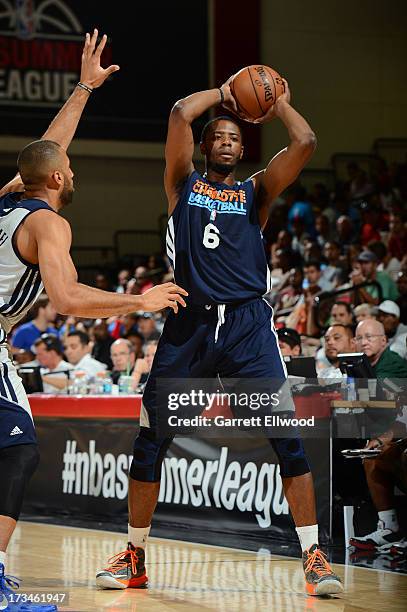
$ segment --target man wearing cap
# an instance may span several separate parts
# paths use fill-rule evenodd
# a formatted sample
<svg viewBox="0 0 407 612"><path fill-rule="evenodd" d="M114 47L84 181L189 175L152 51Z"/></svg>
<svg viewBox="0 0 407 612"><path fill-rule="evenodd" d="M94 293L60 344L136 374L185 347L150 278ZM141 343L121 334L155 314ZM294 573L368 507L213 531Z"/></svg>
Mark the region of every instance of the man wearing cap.
<svg viewBox="0 0 407 612"><path fill-rule="evenodd" d="M396 284L386 272L377 270L378 260L376 255L372 251L366 250L360 253L358 257L358 261L361 267L361 272L354 272L351 276L351 280L354 286L362 283L366 281L376 281L381 287L383 300L390 300L395 301L398 297L399 293ZM378 288L373 285L358 289L359 298L361 302L365 302L369 304L379 304Z"/></svg>
<svg viewBox="0 0 407 612"><path fill-rule="evenodd" d="M282 328L277 330L277 333L280 351L283 357L288 356L297 356L301 355L301 338L299 334L295 329L289 328Z"/></svg>
<svg viewBox="0 0 407 612"><path fill-rule="evenodd" d="M377 378L392 378L407 379L407 361L388 348L384 326L381 322L371 319L365 319L359 323L356 329L355 341L356 341L357 350L366 354L372 366Z"/></svg>
<svg viewBox="0 0 407 612"><path fill-rule="evenodd" d="M379 306L377 319L383 324L388 341L388 345L391 351L393 351L405 359L407 356L407 325L400 323L400 309L397 303L390 300L384 300Z"/></svg>
<svg viewBox="0 0 407 612"><path fill-rule="evenodd" d="M36 352L36 358L41 366L41 373L44 393L50 393L54 394L64 392L66 388L68 379L63 373L73 369L72 365L63 359L63 352L62 345L58 337L52 334L43 334L34 344Z"/></svg>

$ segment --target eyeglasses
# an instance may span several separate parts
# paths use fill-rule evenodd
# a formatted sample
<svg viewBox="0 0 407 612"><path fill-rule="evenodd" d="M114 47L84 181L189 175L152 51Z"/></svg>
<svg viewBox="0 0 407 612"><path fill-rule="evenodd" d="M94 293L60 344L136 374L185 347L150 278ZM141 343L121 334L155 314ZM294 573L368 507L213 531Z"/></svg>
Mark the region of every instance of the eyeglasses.
<svg viewBox="0 0 407 612"><path fill-rule="evenodd" d="M367 334L364 336L356 336L355 338L356 342L360 343L361 342L364 340L368 341L366 342L371 342L373 338L378 337L382 337L386 334Z"/></svg>

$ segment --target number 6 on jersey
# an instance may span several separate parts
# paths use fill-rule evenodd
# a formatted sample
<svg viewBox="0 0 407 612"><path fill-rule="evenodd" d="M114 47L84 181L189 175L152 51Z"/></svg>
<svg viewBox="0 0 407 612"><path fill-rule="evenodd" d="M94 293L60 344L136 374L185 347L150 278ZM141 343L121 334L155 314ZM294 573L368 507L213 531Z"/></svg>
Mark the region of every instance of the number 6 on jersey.
<svg viewBox="0 0 407 612"><path fill-rule="evenodd" d="M219 236L220 232L218 228L210 223L204 228L203 243L206 248L214 249L218 247L220 243L220 238Z"/></svg>

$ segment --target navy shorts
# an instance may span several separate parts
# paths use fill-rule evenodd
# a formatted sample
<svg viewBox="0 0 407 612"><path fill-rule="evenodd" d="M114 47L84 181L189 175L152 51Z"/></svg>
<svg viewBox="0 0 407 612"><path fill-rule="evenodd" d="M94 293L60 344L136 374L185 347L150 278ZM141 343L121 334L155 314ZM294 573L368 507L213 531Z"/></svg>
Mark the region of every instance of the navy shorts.
<svg viewBox="0 0 407 612"><path fill-rule="evenodd" d="M273 322L273 310L263 298L257 298L237 305L180 308L178 314L170 313L164 327L143 396L143 407L140 425L149 427L154 430L157 424L156 412L158 408L157 389L157 379L217 378L223 379L236 378L249 379L253 378L278 380L284 382L287 377L285 365L280 352L276 333Z"/></svg>

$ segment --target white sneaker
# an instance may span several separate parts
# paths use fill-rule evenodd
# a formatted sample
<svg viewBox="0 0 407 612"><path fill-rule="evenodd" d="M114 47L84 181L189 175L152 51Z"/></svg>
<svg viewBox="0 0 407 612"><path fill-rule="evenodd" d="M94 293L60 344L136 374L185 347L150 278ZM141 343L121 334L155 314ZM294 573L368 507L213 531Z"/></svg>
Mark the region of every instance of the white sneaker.
<svg viewBox="0 0 407 612"><path fill-rule="evenodd" d="M402 554L407 554L407 539L403 538L395 542L390 542L383 545L378 548L378 552L382 554L395 554L393 555Z"/></svg>
<svg viewBox="0 0 407 612"><path fill-rule="evenodd" d="M399 531L395 532L385 527L383 521L378 520L377 530L363 537L356 537L350 538L349 544L357 549L368 550L376 550L386 545L398 542L402 539L402 535Z"/></svg>

